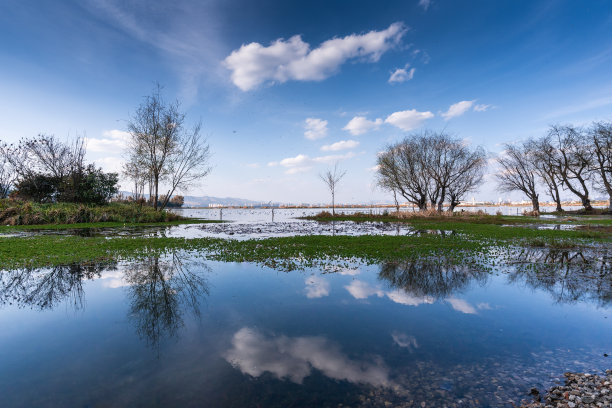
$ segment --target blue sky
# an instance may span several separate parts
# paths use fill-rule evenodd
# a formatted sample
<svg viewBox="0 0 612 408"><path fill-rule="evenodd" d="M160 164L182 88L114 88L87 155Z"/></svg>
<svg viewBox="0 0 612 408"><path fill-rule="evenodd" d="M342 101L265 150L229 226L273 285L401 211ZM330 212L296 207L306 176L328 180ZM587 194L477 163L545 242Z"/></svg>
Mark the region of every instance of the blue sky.
<svg viewBox="0 0 612 408"><path fill-rule="evenodd" d="M543 134L550 124L612 119L612 4L606 1L370 1L157 1L53 1L3 0L0 9L0 139L10 142L43 132L65 137L84 134L88 137L89 158L108 170L120 169L126 120L157 82L164 84L166 99L178 98L191 121L202 120L213 154L213 172L201 185L187 192L191 195L233 196L265 201L300 202L326 202L328 194L317 175L337 161L348 172L337 194L340 202L370 202L389 198L373 187L376 152L412 131L445 129L475 145L482 145L493 155L501 150L501 144ZM494 184L488 182L474 196L478 199L498 199Z"/></svg>

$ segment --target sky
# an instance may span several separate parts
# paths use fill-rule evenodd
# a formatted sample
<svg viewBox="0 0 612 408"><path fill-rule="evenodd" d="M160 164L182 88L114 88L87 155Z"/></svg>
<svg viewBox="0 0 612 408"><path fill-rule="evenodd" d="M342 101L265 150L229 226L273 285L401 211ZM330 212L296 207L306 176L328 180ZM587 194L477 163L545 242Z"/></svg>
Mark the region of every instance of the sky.
<svg viewBox="0 0 612 408"><path fill-rule="evenodd" d="M318 175L336 164L347 173L337 190L337 203L372 203L391 198L375 186L376 153L413 132L442 129L475 146L483 146L493 159L507 144L544 134L550 125L560 123L587 124L595 120L612 120L612 3L605 1L464 1L422 0L380 1L180 0L176 1L114 0L3 0L0 4L0 140L10 142L44 133L66 139L80 135L87 138L88 158L107 171L119 171L124 160L127 121L158 82L166 100L179 100L190 124L200 120L212 152L212 173L185 194L243 198L267 202L304 203L327 202L329 194ZM480 190L469 195L477 200L496 200L502 195L496 191L491 167ZM123 190L130 190L130 183L122 181Z"/></svg>

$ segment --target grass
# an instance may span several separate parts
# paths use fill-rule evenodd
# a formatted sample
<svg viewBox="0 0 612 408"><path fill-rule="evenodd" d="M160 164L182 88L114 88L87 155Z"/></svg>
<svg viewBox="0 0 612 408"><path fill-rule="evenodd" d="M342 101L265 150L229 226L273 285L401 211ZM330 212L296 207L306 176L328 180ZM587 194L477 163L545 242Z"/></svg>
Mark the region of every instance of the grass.
<svg viewBox="0 0 612 408"><path fill-rule="evenodd" d="M122 203L112 203L105 205L91 205L68 203L55 203L43 204L26 201L3 199L0 202L0 225L8 226L57 224L100 223L112 222L117 223L156 223L183 220L183 217L168 211L156 211L151 207Z"/></svg>
<svg viewBox="0 0 612 408"><path fill-rule="evenodd" d="M228 262L252 262L283 269L292 269L315 265L340 264L349 264L353 262L374 263L422 258L441 259L452 264L479 264L481 268L496 262L504 253L509 257L511 248L522 247L574 248L606 244L609 239L591 231L538 230L525 228L503 227L498 225L432 222L427 225L427 229L453 230L456 234L423 234L412 236L304 236L243 240L208 238L187 239L183 238L139 237L86 237L51 235L40 235L28 237L0 237L0 264L3 269L52 266L76 262L133 259L142 256L180 250L198 254L207 259Z"/></svg>
<svg viewBox="0 0 612 408"><path fill-rule="evenodd" d="M191 224L222 223L226 221L201 219L197 218L182 218L177 220L164 222L96 222L88 223L66 224L49 224L27 225L5 226L0 226L0 233L5 233L13 231L36 230L62 230L85 229L119 228L132 227L146 227L169 226Z"/></svg>

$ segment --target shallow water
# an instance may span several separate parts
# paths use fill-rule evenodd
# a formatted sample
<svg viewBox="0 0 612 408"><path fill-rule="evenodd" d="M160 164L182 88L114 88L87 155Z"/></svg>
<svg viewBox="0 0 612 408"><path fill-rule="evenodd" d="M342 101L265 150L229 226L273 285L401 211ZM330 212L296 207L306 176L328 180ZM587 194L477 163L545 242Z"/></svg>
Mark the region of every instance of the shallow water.
<svg viewBox="0 0 612 408"><path fill-rule="evenodd" d="M0 277L0 406L219 406L223 407L300 406L403 406L506 406L525 397L532 386L542 389L560 378L568 370L598 372L611 366L604 354L612 352L612 279L608 254L593 256L587 272L579 254L568 252L544 253L534 248L516 257L529 263L538 257L560 265L547 273L536 274L531 268L518 265L502 272L490 273L424 261L353 267L332 272L315 269L287 273L251 264L205 262L180 253L128 263L80 265L42 270L3 271Z"/></svg>

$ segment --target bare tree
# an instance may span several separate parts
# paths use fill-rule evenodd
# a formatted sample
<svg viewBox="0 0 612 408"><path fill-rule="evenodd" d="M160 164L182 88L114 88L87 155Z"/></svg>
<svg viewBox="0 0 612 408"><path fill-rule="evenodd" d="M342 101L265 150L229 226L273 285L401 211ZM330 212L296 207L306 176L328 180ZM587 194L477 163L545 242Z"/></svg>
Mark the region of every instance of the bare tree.
<svg viewBox="0 0 612 408"><path fill-rule="evenodd" d="M418 141L416 136L412 136L407 138L400 142L389 146L383 152L378 155L377 160L378 171L377 173L378 185L388 190L398 193L409 202L415 205L421 210L427 209L428 192L430 187L430 180L421 158L423 154L423 146Z"/></svg>
<svg viewBox="0 0 612 408"><path fill-rule="evenodd" d="M459 139L451 136L444 132L426 131L422 133L411 135L399 143L390 146L378 156L378 165L377 182L380 187L402 196L421 210L426 210L428 201L431 207L442 211L445 200L449 200L451 212L466 193L476 188L482 180L482 175L486 162L486 155L483 149L479 147L472 150Z"/></svg>
<svg viewBox="0 0 612 408"><path fill-rule="evenodd" d="M17 174L9 158L10 153L10 149L8 145L0 141L0 198L6 198L9 194L14 186L17 179Z"/></svg>
<svg viewBox="0 0 612 408"><path fill-rule="evenodd" d="M565 126L556 125L551 127L548 134L557 152L555 156L555 165L558 175L565 186L581 200L582 204L587 211L592 210L589 194L589 185L592 182L595 153L593 148L585 134L581 129L569 125Z"/></svg>
<svg viewBox="0 0 612 408"><path fill-rule="evenodd" d="M524 193L532 202L533 211L539 212L539 196L536 189L537 185L532 151L527 143L517 145L505 144L505 150L502 155L497 158L497 162L502 170L496 175L498 182L498 189L505 192L520 191Z"/></svg>
<svg viewBox="0 0 612 408"><path fill-rule="evenodd" d="M159 83L150 96L146 97L135 113L128 122L128 128L131 138L128 145L129 161L128 167L139 166L144 169L149 185L149 195L152 200L155 209L163 209L171 195L176 189L185 189L192 185L211 171L208 162L210 157L208 144L200 134L201 124L196 125L190 132L185 127L185 114L179 111L180 105L178 101L171 103L166 103L161 94L161 87ZM160 184L166 181L170 184L166 199L159 208Z"/></svg>
<svg viewBox="0 0 612 408"><path fill-rule="evenodd" d="M594 166L594 171L599 174L600 190L606 192L609 198L609 211L612 212L612 123L608 122L595 122L592 126L589 132L589 137L593 144L595 157Z"/></svg>
<svg viewBox="0 0 612 408"><path fill-rule="evenodd" d="M161 209L163 210L174 193L178 188L183 191L196 184L203 178L209 174L212 168L209 166L210 158L210 150L205 138L200 134L201 126L200 122L189 132L181 132L178 136L179 143L176 148L168 158L168 175L169 187L162 204Z"/></svg>
<svg viewBox="0 0 612 408"><path fill-rule="evenodd" d="M538 139L530 139L527 143L527 147L532 154L533 164L534 170L546 187L550 196L556 205L556 211L561 212L563 211L560 194L560 188L562 185L562 181L558 173L556 164L558 159L558 153L552 143L551 139L548 135Z"/></svg>
<svg viewBox="0 0 612 408"><path fill-rule="evenodd" d="M319 176L327 186L331 194L332 202L332 215L335 216L335 197L336 189L339 183L346 173L346 171L339 171L338 167L338 163L335 163L333 170L329 169L324 173L319 175Z"/></svg>
<svg viewBox="0 0 612 408"><path fill-rule="evenodd" d="M482 147L478 147L474 150L470 150L465 147L459 150L460 154L456 155L452 163L452 177L449 178L449 182L446 188L446 193L448 196L449 207L448 211L452 213L456 206L460 204L464 196L469 192L473 191L481 184L486 166L487 166L486 153ZM439 210L443 210L440 205Z"/></svg>

